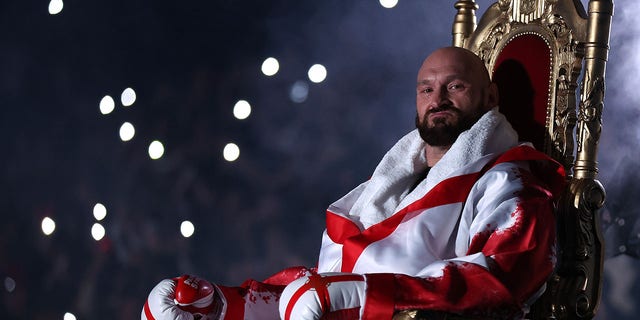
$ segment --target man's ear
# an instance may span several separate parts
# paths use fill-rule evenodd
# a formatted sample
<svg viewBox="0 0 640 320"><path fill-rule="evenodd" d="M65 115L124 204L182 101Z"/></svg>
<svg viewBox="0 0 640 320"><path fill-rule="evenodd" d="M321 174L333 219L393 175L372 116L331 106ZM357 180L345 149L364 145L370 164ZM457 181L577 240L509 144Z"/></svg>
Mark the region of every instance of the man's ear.
<svg viewBox="0 0 640 320"><path fill-rule="evenodd" d="M491 82L488 88L487 94L486 109L489 110L499 105L499 93L497 85L493 82Z"/></svg>

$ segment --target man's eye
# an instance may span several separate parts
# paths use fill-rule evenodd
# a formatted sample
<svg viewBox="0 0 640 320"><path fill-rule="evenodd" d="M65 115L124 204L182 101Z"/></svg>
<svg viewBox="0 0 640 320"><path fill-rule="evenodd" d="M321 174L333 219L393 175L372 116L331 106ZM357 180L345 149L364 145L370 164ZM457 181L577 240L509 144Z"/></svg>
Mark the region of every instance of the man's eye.
<svg viewBox="0 0 640 320"><path fill-rule="evenodd" d="M424 88L422 91L422 93L429 93L433 92L433 89L431 88Z"/></svg>
<svg viewBox="0 0 640 320"><path fill-rule="evenodd" d="M463 88L463 85L461 84L452 84L450 85L449 86L449 90L458 90Z"/></svg>

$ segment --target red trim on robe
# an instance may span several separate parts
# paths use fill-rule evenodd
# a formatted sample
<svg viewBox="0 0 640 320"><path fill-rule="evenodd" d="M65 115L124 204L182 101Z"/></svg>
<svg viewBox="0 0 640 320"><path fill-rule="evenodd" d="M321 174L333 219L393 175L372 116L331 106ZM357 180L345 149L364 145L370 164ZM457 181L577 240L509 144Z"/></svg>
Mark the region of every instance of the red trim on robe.
<svg viewBox="0 0 640 320"><path fill-rule="evenodd" d="M360 311L360 307L355 307L357 308L344 309L333 311L323 314L322 319L323 320L350 320L359 319Z"/></svg>
<svg viewBox="0 0 640 320"><path fill-rule="evenodd" d="M347 238L343 244L342 267L341 272L352 272L353 269L358 259L367 246L385 238L394 232L408 213L431 208L451 203L461 202L465 200L469 191L479 176L479 172L471 174L453 177L442 182L437 185L428 193L422 198L413 203L396 213L392 216L354 236ZM459 192L462 191L467 190L467 192Z"/></svg>
<svg viewBox="0 0 640 320"><path fill-rule="evenodd" d="M468 316L475 315L484 316L480 319L507 319L520 312L519 304L505 286L487 270L480 266L470 263L465 263L458 265L452 263L443 269L443 276L435 278L422 278L403 275L396 275L396 289L394 293L395 306L397 310L420 309L458 313L463 313Z"/></svg>
<svg viewBox="0 0 640 320"><path fill-rule="evenodd" d="M144 308L145 315L147 318L147 320L155 320L154 316L153 315L150 310L149 304L148 303L148 299L145 303Z"/></svg>
<svg viewBox="0 0 640 320"><path fill-rule="evenodd" d="M247 289L235 287L229 287L219 286L219 288L226 300L226 311L224 319L244 319L245 303L244 297L247 293Z"/></svg>
<svg viewBox="0 0 640 320"><path fill-rule="evenodd" d="M383 273L379 274L366 274L367 284L367 294L365 299L364 308L362 316L362 320L392 319L395 309L395 300L394 294L396 290L395 283L395 275L388 273Z"/></svg>

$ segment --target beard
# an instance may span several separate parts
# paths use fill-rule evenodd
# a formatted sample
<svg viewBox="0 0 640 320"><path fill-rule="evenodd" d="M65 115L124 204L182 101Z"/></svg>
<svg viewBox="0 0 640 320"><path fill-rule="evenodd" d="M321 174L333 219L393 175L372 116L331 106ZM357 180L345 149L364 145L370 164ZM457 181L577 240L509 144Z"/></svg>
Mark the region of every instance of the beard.
<svg viewBox="0 0 640 320"><path fill-rule="evenodd" d="M428 145L442 147L451 146L457 139L461 133L471 128L483 114L481 108L477 108L475 112L465 114L451 105L443 105L425 113L422 119L416 114L416 127L419 131L421 137ZM433 119L433 123L430 124L428 120L430 114L441 111L447 111L452 113L453 117L438 117Z"/></svg>

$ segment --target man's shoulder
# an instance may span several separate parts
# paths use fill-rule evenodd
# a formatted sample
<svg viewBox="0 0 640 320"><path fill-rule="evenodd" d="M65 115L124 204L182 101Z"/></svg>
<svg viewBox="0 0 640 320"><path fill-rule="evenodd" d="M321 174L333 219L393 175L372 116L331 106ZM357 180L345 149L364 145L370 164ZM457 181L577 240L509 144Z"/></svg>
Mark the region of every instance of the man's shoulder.
<svg viewBox="0 0 640 320"><path fill-rule="evenodd" d="M520 145L507 150L485 166L484 171L495 173L497 171L510 170L515 167L519 168L518 175L526 171L527 176L534 177L538 184L544 184L556 197L561 192L565 184L566 174L563 166L545 153L538 150L529 145Z"/></svg>
<svg viewBox="0 0 640 320"><path fill-rule="evenodd" d="M505 162L526 161L540 161L554 163L560 166L555 160L546 154L536 149L528 144L522 144L517 146L516 146L509 149L497 157L494 161L494 165Z"/></svg>

